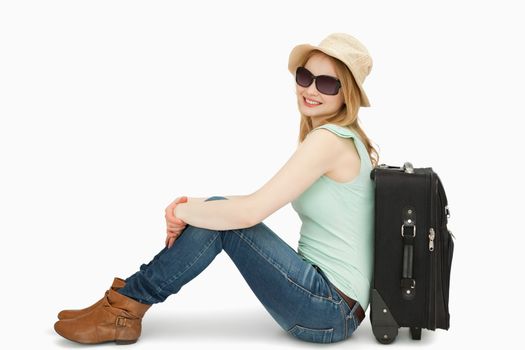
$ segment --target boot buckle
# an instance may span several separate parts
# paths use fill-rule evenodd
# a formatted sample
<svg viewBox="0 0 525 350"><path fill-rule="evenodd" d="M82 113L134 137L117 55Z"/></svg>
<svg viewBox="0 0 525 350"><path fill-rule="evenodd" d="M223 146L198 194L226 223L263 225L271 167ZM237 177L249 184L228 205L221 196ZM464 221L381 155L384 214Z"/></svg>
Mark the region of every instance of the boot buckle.
<svg viewBox="0 0 525 350"><path fill-rule="evenodd" d="M126 324L126 318L124 317L119 316L116 318L115 325L118 327L124 327Z"/></svg>

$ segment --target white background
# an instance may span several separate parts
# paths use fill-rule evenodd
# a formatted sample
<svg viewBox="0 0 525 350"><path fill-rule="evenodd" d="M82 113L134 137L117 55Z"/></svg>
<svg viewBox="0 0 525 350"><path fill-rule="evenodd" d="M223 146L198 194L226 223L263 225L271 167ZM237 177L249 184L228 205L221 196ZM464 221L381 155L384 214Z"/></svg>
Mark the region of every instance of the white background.
<svg viewBox="0 0 525 350"><path fill-rule="evenodd" d="M373 57L374 66L364 85L373 107L359 110L364 129L381 150L380 162L398 166L409 160L416 167L432 167L443 180L451 210L449 227L456 237L450 292L451 329L424 332L420 343L409 339L408 329L402 328L392 347L468 345L518 345L523 317L522 165L521 161L524 78L523 18L518 1L278 1L33 1L1 1L0 7L0 198L2 341L12 348L62 348L81 347L58 336L52 329L58 310L84 307L98 300L116 276L127 277L163 247L165 235L164 209L176 196L249 195L273 176L296 149L299 121L292 75L287 71L288 54L297 43L317 44L331 32L347 32L363 42ZM144 318L142 336L134 348L198 347L209 346L234 349L318 347L286 335L259 302L224 252L200 275L165 302L154 306ZM288 204L264 222L296 249L301 220ZM332 345L339 348L382 347L374 338L368 316L350 340Z"/></svg>

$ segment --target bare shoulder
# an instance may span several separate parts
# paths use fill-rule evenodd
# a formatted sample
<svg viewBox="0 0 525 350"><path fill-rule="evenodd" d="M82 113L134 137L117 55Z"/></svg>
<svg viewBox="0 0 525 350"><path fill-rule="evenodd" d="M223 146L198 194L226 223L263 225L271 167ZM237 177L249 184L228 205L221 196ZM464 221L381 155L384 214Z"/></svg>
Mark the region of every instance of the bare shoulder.
<svg viewBox="0 0 525 350"><path fill-rule="evenodd" d="M320 128L312 131L307 135L303 141L304 142L308 140L312 143L315 143L319 145L325 145L328 147L335 147L340 146L344 144L341 140L342 138L331 131L324 128Z"/></svg>
<svg viewBox="0 0 525 350"><path fill-rule="evenodd" d="M277 210L298 197L318 179L325 173L333 168L344 149L339 140L339 137L328 130L320 129L315 129L299 145L297 149L275 175L259 189L250 195L247 204L252 222L260 222Z"/></svg>
<svg viewBox="0 0 525 350"><path fill-rule="evenodd" d="M323 153L328 156L332 156L332 160L334 160L333 156L341 156L344 152L348 150L348 141L353 141L341 137L335 134L331 131L323 128L312 130L303 141L302 144L305 144L309 151L318 153Z"/></svg>

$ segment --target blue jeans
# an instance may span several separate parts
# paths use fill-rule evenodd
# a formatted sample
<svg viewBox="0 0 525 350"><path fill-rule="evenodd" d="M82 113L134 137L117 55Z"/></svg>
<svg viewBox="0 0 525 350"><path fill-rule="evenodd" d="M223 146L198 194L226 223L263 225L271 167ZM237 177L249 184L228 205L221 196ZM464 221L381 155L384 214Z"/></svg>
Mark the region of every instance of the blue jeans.
<svg viewBox="0 0 525 350"><path fill-rule="evenodd" d="M281 327L291 335L302 340L319 343L331 343L347 339L359 325L355 314L359 301L351 309L338 293L320 268L308 262L262 222L244 229L220 230L213 230L187 225L169 250L166 246L147 264L142 264L140 270L126 279L126 285L118 292L143 303L152 304L162 302L169 296L177 292L206 268L223 249L228 254L260 302ZM220 196L213 196L205 200L228 199Z"/></svg>

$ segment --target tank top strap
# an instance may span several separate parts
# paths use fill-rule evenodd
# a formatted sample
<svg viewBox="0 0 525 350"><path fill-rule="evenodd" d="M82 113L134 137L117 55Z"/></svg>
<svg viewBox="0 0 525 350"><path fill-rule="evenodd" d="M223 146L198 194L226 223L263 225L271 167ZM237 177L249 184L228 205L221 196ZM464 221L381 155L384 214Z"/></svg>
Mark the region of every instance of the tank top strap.
<svg viewBox="0 0 525 350"><path fill-rule="evenodd" d="M364 144L356 132L348 128L337 125L332 123L328 123L319 126L311 130L322 128L327 129L331 131L337 135L346 138L352 138L357 149L359 156L361 160L365 160L364 164L361 168L360 175L366 172L368 172L372 169L372 165L369 154Z"/></svg>
<svg viewBox="0 0 525 350"><path fill-rule="evenodd" d="M321 128L327 129L331 131L337 135L346 138L350 138L354 139L356 145L360 156L362 158L365 154L368 158L368 153L362 141L356 133L348 128L337 125L332 123L329 123L318 126L311 131Z"/></svg>
<svg viewBox="0 0 525 350"><path fill-rule="evenodd" d="M324 124L312 129L312 131L321 128L327 129L333 132L339 136L347 138L352 138L356 137L355 133L351 130L349 128L343 127L335 124L327 123L329 124Z"/></svg>

